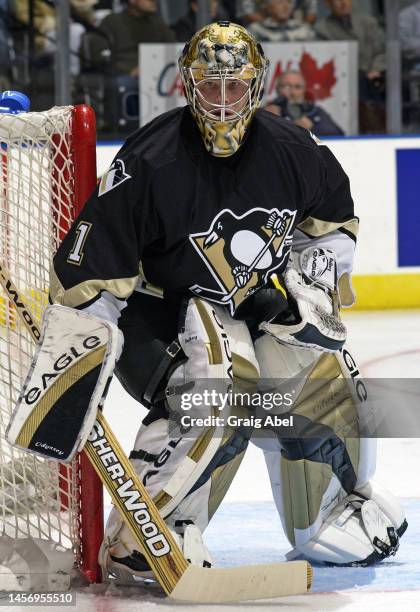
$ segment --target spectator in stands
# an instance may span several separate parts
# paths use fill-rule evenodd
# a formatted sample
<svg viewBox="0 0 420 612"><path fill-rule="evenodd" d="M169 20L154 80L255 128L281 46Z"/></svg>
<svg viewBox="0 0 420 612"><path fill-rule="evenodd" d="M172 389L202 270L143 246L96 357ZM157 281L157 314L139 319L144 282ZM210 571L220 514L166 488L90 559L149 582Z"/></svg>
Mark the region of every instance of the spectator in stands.
<svg viewBox="0 0 420 612"><path fill-rule="evenodd" d="M403 56L410 68L416 67L417 70L420 70L420 1L417 1L416 3L401 10L399 17L399 35Z"/></svg>
<svg viewBox="0 0 420 612"><path fill-rule="evenodd" d="M48 35L55 32L56 25L55 18L55 7L41 0L35 0L33 4L34 23L34 27L36 31L35 42L37 53L43 53L46 49L48 42ZM14 0L13 12L18 21L23 24L28 25L30 20L29 0Z"/></svg>
<svg viewBox="0 0 420 612"><path fill-rule="evenodd" d="M2 91L9 88L8 76L10 64L8 41L8 25L7 21L8 15L8 0L0 0L0 87Z"/></svg>
<svg viewBox="0 0 420 612"><path fill-rule="evenodd" d="M194 34L197 30L197 24L196 22L198 5L197 0L189 0L189 9L187 14L179 19L172 27L178 42L185 42L191 39ZM223 17L218 14L218 0L208 0L211 21L215 21Z"/></svg>
<svg viewBox="0 0 420 612"><path fill-rule="evenodd" d="M330 14L325 18L318 21L314 27L320 39L335 41L342 40L355 41L359 42L359 71L360 131L365 132L379 132L385 129L384 78L386 65L385 54L385 36L375 17L368 15L353 12L352 0L325 0L330 10Z"/></svg>
<svg viewBox="0 0 420 612"><path fill-rule="evenodd" d="M248 27L251 23L258 22L263 20L265 16L263 8L263 0L236 0L236 17L238 21L246 27Z"/></svg>
<svg viewBox="0 0 420 612"><path fill-rule="evenodd" d="M95 25L97 17L96 18L98 0L70 0L70 10L72 19L77 22L83 24L91 25Z"/></svg>
<svg viewBox="0 0 420 612"><path fill-rule="evenodd" d="M331 11L328 16L316 23L315 30L320 38L326 40L354 40L359 42L359 69L366 74L368 79L378 78L385 69L385 39L384 34L375 17L368 15L353 12L352 0L325 0Z"/></svg>
<svg viewBox="0 0 420 612"><path fill-rule="evenodd" d="M294 4L293 17L301 21L308 22L306 23L314 24L317 18L318 4L318 0L295 0Z"/></svg>
<svg viewBox="0 0 420 612"><path fill-rule="evenodd" d="M262 0L237 0L237 17L241 23L248 26L251 22L264 20L265 15L262 6ZM293 17L301 21L305 21L312 24L316 21L317 15L317 0L295 0L293 12Z"/></svg>
<svg viewBox="0 0 420 612"><path fill-rule="evenodd" d="M277 97L266 105L265 109L283 118L291 120L294 123L311 131L317 136L323 136L344 135L343 130L337 125L329 114L324 109L317 105L306 100L306 84L304 76L300 71L295 70L291 70L281 74L277 81L276 89Z"/></svg>
<svg viewBox="0 0 420 612"><path fill-rule="evenodd" d="M35 32L35 49L38 58L43 64L48 57L52 58L56 51L56 12L53 3L45 0L34 0L33 6L34 14L34 20L33 24ZM79 51L81 38L84 32L86 24L93 24L94 20L94 12L93 8L98 0L71 0L71 12L72 20L70 24L70 70L73 75L78 74L80 66L79 57L78 55ZM14 0L14 15L20 23L30 26L30 19L29 0Z"/></svg>
<svg viewBox="0 0 420 612"><path fill-rule="evenodd" d="M109 14L101 23L99 27L101 35L91 35L90 48L92 64L97 67L106 66L110 51L111 67L113 75L127 75L133 77L138 77L138 43L155 42L175 42L174 34L157 13L157 0L128 0L126 8L122 12Z"/></svg>
<svg viewBox="0 0 420 612"><path fill-rule="evenodd" d="M157 0L127 0L125 8L121 12L108 14L101 22L96 32L91 32L85 37L83 45L85 55L89 58L86 67L101 75L104 89L103 120L108 129L121 129L131 131L138 125L139 105L139 84L138 47L140 43L167 43L176 42L174 33L164 22L158 14ZM90 78L96 78L94 73Z"/></svg>
<svg viewBox="0 0 420 612"><path fill-rule="evenodd" d="M117 1L113 0L98 0L95 12L97 17L99 15L99 21L98 25L107 15L113 12L119 12L117 8L122 8L120 4L120 0Z"/></svg>
<svg viewBox="0 0 420 612"><path fill-rule="evenodd" d="M304 23L292 18L294 6L293 0L265 0L263 7L267 15L267 17L261 21L252 23L249 28L259 41L273 42L294 41L307 41L314 40L316 36L314 31L308 23Z"/></svg>

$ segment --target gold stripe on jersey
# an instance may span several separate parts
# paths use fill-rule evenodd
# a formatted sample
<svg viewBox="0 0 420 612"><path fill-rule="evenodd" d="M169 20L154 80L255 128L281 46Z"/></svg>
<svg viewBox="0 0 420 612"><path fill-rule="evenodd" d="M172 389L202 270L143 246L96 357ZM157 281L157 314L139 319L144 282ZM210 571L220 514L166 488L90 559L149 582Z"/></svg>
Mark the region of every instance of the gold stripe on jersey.
<svg viewBox="0 0 420 612"><path fill-rule="evenodd" d="M311 217L307 217L306 219L297 225L297 228L313 237L319 237L339 229L344 229L352 235L356 239L357 237L359 223L357 217L343 222L331 222L318 219Z"/></svg>
<svg viewBox="0 0 420 612"><path fill-rule="evenodd" d="M138 275L129 278L113 279L106 280L104 279L93 279L82 282L66 290L61 283L53 267L50 273L50 294L52 302L75 308L89 302L95 298L103 291L107 291L119 299L126 299L132 294L138 282Z"/></svg>

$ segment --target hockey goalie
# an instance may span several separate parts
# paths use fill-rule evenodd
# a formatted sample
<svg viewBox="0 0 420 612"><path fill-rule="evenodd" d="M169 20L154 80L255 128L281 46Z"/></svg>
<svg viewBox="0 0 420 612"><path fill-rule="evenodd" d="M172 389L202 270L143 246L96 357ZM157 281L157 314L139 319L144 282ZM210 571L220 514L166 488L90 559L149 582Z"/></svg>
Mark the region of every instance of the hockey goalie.
<svg viewBox="0 0 420 612"><path fill-rule="evenodd" d="M161 115L129 137L62 243L53 262L50 292L52 304L44 319L43 340L38 349L23 395L21 420L31 418L53 379L57 393L40 437L30 448L43 454L70 456L87 438L96 410L102 406L113 371L129 394L148 409L129 457L134 467L190 562L208 567L213 562L201 536L229 488L250 442L263 448L278 514L291 546L290 556L339 565L371 565L395 554L407 525L401 506L392 494L374 482L376 448L374 438L363 435L368 420L367 387L359 378L339 310L354 303L350 277L358 227L347 176L328 148L304 129L259 109L268 63L262 48L244 27L224 21L203 27L186 45L178 62L188 105ZM127 579L147 575L150 569L115 508L108 520L99 559L105 574ZM293 396L292 402L274 409L290 426L254 428L250 422L262 412L253 404L235 401L235 390L253 397L270 391ZM213 398L199 407L200 418L221 417L214 426L186 426L186 397ZM83 354L85 366L73 367L71 363ZM119 411L124 419L124 406L104 408ZM63 357L53 359L57 345ZM65 382L71 368L73 384Z"/></svg>

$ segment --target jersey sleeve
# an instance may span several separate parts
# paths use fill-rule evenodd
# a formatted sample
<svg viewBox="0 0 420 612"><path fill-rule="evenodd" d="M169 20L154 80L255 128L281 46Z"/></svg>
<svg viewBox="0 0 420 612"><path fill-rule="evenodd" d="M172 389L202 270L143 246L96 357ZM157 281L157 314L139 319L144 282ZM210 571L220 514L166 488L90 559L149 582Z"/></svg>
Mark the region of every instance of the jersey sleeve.
<svg viewBox="0 0 420 612"><path fill-rule="evenodd" d="M131 156L124 156L124 148L101 179L97 187L61 244L54 258L50 278L50 301L74 308L84 308L115 321L125 304L125 300L130 296L137 284L143 250L154 238L156 231L153 221L149 213L151 176L146 163Z"/></svg>
<svg viewBox="0 0 420 612"><path fill-rule="evenodd" d="M304 215L294 234L293 243L293 250L298 253L309 246L321 246L333 250L336 255L338 279L341 301L344 306L350 306L354 301L354 295L351 284L351 275L359 223L358 219L354 214L354 206L348 177L329 148L318 141L318 145L316 149L313 163L306 167L310 168L307 177L306 191L307 197Z"/></svg>

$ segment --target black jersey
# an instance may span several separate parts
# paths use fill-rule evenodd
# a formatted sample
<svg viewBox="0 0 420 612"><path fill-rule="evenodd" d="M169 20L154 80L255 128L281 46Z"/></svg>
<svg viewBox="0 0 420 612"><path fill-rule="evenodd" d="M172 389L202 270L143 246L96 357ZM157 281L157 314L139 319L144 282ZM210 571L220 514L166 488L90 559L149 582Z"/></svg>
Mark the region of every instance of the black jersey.
<svg viewBox="0 0 420 612"><path fill-rule="evenodd" d="M228 306L233 314L241 302L265 285L273 272L280 273L285 266L291 249L294 229L298 227L308 235L316 237L338 229L354 238L357 226L347 176L328 148L320 145L309 132L262 110L257 112L244 143L235 155L218 159L207 152L187 106L165 113L133 134L126 142L61 245L54 259L51 287L52 300L73 307L85 307L97 299L103 290L125 300L144 279L168 294L184 295L193 294Z"/></svg>

